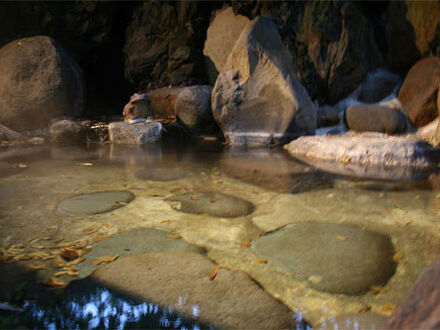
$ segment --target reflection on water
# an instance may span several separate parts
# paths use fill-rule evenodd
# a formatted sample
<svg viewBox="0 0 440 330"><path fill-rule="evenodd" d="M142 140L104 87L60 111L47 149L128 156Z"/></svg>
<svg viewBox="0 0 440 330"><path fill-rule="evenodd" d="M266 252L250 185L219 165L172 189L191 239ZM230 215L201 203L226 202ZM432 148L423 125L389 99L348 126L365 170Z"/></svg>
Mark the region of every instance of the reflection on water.
<svg viewBox="0 0 440 330"><path fill-rule="evenodd" d="M23 324L32 328L59 329L95 329L99 328L112 329L122 329L126 328L143 329L169 328L180 329L190 329L213 328L213 326L200 325L197 321L199 310L197 305L192 306L192 316L186 316L176 311L171 307L163 308L156 304L147 302L137 303L132 299L120 295L104 287L86 282L82 281L66 291L55 305L46 305L27 302L22 306L24 310L19 317Z"/></svg>

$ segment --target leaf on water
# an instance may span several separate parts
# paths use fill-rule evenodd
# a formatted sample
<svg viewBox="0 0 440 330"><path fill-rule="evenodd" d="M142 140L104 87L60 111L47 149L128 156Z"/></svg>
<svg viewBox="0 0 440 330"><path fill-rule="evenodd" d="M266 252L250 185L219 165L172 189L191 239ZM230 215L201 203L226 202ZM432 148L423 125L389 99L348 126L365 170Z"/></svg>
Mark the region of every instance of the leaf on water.
<svg viewBox="0 0 440 330"><path fill-rule="evenodd" d="M194 201L198 200L198 196L195 194L193 194L190 196L191 200L195 200Z"/></svg>
<svg viewBox="0 0 440 330"><path fill-rule="evenodd" d="M371 310L371 305L364 303L360 306L360 307L358 311L358 313L363 313L367 312Z"/></svg>
<svg viewBox="0 0 440 330"><path fill-rule="evenodd" d="M63 281L59 279L51 277L49 281L45 283L46 285L54 287L62 287L66 286L66 283Z"/></svg>
<svg viewBox="0 0 440 330"><path fill-rule="evenodd" d="M64 248L59 254L62 258L68 261L71 261L78 258L80 255L80 254L76 249L70 248Z"/></svg>
<svg viewBox="0 0 440 330"><path fill-rule="evenodd" d="M65 238L59 238L55 240L54 239L54 243L58 243L65 240Z"/></svg>
<svg viewBox="0 0 440 330"><path fill-rule="evenodd" d="M239 246L240 245L244 247L251 247L251 242L247 241L241 241L243 242L239 242Z"/></svg>
<svg viewBox="0 0 440 330"><path fill-rule="evenodd" d="M29 270L39 270L48 269L43 265L28 265L25 267Z"/></svg>
<svg viewBox="0 0 440 330"><path fill-rule="evenodd" d="M209 201L211 203L215 203L217 200L214 198L210 198Z"/></svg>
<svg viewBox="0 0 440 330"><path fill-rule="evenodd" d="M347 239L348 238L342 235L335 235L335 238L338 240L342 241L346 241Z"/></svg>
<svg viewBox="0 0 440 330"><path fill-rule="evenodd" d="M89 261L91 264L96 265L100 265L102 263L109 263L115 261L119 256L120 255L117 255L113 256L105 256L95 259Z"/></svg>
<svg viewBox="0 0 440 330"><path fill-rule="evenodd" d="M71 266L73 267L63 267L62 269L63 271L72 272L78 272L79 270L79 268L77 267Z"/></svg>
<svg viewBox="0 0 440 330"><path fill-rule="evenodd" d="M86 260L84 257L80 257L68 263L64 264L64 268L66 265L67 267L76 265L81 263Z"/></svg>
<svg viewBox="0 0 440 330"><path fill-rule="evenodd" d="M261 264L265 264L269 261L265 258L258 258L254 260L256 261L256 262Z"/></svg>
<svg viewBox="0 0 440 330"><path fill-rule="evenodd" d="M209 275L209 280L212 280L210 281L214 280L218 273L221 267L219 266L221 265L217 265L211 272Z"/></svg>
<svg viewBox="0 0 440 330"><path fill-rule="evenodd" d="M79 276L79 273L75 271L67 271L66 275L71 276L75 277L73 276Z"/></svg>
<svg viewBox="0 0 440 330"><path fill-rule="evenodd" d="M168 237L167 238L175 239L179 239L183 237L179 234L170 234L166 236Z"/></svg>
<svg viewBox="0 0 440 330"><path fill-rule="evenodd" d="M84 166L93 166L94 164L90 162L82 162L84 163L80 163L79 165Z"/></svg>
<svg viewBox="0 0 440 330"><path fill-rule="evenodd" d="M86 233L90 233L88 234L96 232L98 230L97 228L89 227L82 230L82 231Z"/></svg>
<svg viewBox="0 0 440 330"><path fill-rule="evenodd" d="M170 219L165 219L167 220L163 220L160 222L165 224L166 223L170 223L174 221Z"/></svg>
<svg viewBox="0 0 440 330"><path fill-rule="evenodd" d="M394 310L396 306L392 304L386 304L382 306L381 305L381 310L384 311L392 311Z"/></svg>
<svg viewBox="0 0 440 330"><path fill-rule="evenodd" d="M393 261L397 263L397 264L401 264L404 263L405 257L403 252L399 250L396 250L394 255L393 256Z"/></svg>
<svg viewBox="0 0 440 330"><path fill-rule="evenodd" d="M62 275L65 275L69 272L65 271L60 271L58 272L53 274L53 276L58 277Z"/></svg>
<svg viewBox="0 0 440 330"><path fill-rule="evenodd" d="M93 240L93 241L97 243L98 242L106 241L107 240L111 237L109 236L96 236L98 237L94 237Z"/></svg>
<svg viewBox="0 0 440 330"><path fill-rule="evenodd" d="M381 286L371 286L370 289L370 291L366 294L371 295L375 295L380 293L384 293L389 291L389 288L385 288Z"/></svg>
<svg viewBox="0 0 440 330"><path fill-rule="evenodd" d="M92 250L92 248L93 247L89 246L84 249L80 251L79 250L79 255L82 256L86 254Z"/></svg>
<svg viewBox="0 0 440 330"><path fill-rule="evenodd" d="M342 163L346 164L350 163L351 160L349 156L343 156L341 159Z"/></svg>

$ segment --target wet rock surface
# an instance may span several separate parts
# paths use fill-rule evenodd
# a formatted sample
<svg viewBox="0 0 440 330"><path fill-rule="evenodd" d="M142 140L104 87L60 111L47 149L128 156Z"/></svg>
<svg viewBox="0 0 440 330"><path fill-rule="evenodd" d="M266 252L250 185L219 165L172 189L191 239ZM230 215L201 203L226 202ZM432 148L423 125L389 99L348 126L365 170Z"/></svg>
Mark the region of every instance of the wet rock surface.
<svg viewBox="0 0 440 330"><path fill-rule="evenodd" d="M231 144L240 145L269 145L290 137L313 133L316 127L316 110L305 89L295 77L290 54L283 44L277 30L277 27L269 17L259 17L251 22L242 32L227 60L223 71L219 74L212 93L212 107L214 117L221 128L225 137Z"/></svg>
<svg viewBox="0 0 440 330"><path fill-rule="evenodd" d="M307 282L313 287L328 292L346 294L357 294L367 291L374 285L382 285L392 276L395 270L395 265L393 259L393 246L389 238L381 234L365 230L359 227L346 225L321 223L295 223L273 233L264 236L256 240L253 247L258 255L267 258L269 262L292 274L296 278Z"/></svg>
<svg viewBox="0 0 440 330"><path fill-rule="evenodd" d="M436 171L440 158L440 151L423 141L405 137L394 137L376 133L349 133L344 135L301 137L285 146L286 150L295 158L319 169L333 173L362 178L393 180L410 180L427 178L429 174Z"/></svg>
<svg viewBox="0 0 440 330"><path fill-rule="evenodd" d="M76 117L82 113L84 105L84 88L82 71L75 61L49 37L43 36L14 40L0 49L0 122L13 129L19 131L46 127L51 119L64 115Z"/></svg>
<svg viewBox="0 0 440 330"><path fill-rule="evenodd" d="M236 217L248 215L254 210L254 205L246 200L216 192L200 192L196 193L186 193L168 198L168 201L171 202L172 207L179 211L196 214L207 214L219 217Z"/></svg>
<svg viewBox="0 0 440 330"><path fill-rule="evenodd" d="M388 318L382 315L371 312L365 312L367 313L362 313L342 315L338 316L320 324L313 328L320 330L329 330L337 328L341 328L346 330L369 329L386 329L387 322Z"/></svg>
<svg viewBox="0 0 440 330"><path fill-rule="evenodd" d="M178 310L182 310L186 315L198 316L197 320L204 323L226 328L287 328L292 326L292 312L286 307L263 291L249 276L242 272L220 268L214 279L210 280L210 274L216 266L210 259L197 253L189 252L161 252L144 254L124 258L98 269L91 277L101 282L145 300L154 302L164 306L172 306Z"/></svg>
<svg viewBox="0 0 440 330"><path fill-rule="evenodd" d="M26 139L24 138L26 137L21 134L12 130L5 126L0 124L0 142L3 141L18 141Z"/></svg>
<svg viewBox="0 0 440 330"><path fill-rule="evenodd" d="M109 138L110 142L114 143L129 144L138 144L153 143L161 140L163 127L160 123L156 122L144 122L132 124L125 122L113 122L108 125L109 133Z"/></svg>
<svg viewBox="0 0 440 330"><path fill-rule="evenodd" d="M84 216L108 212L112 211L124 206L134 199L134 195L128 191L106 191L102 192L98 192L78 195L66 199L60 202L57 207L57 211L63 214L74 216Z"/></svg>
<svg viewBox="0 0 440 330"><path fill-rule="evenodd" d="M182 179L190 174L190 172L180 168L147 168L143 169L138 169L135 173L136 178L143 180L156 181L160 181L164 182Z"/></svg>
<svg viewBox="0 0 440 330"><path fill-rule="evenodd" d="M359 132L375 132L391 134L401 134L405 132L407 128L407 118L401 111L382 106L370 105L354 105L347 108L345 115L345 119L348 127L353 130Z"/></svg>
<svg viewBox="0 0 440 330"><path fill-rule="evenodd" d="M425 269L417 280L404 302L396 310L391 317L387 325L389 329L436 329L440 327L440 289L438 284L440 280L440 259L436 259L430 266Z"/></svg>
<svg viewBox="0 0 440 330"><path fill-rule="evenodd" d="M440 58L436 57L428 57L417 62L409 71L399 91L398 96L399 101L401 102L404 110L408 115L412 123L418 127L426 125L432 121L438 116L437 101L437 97L440 81Z"/></svg>
<svg viewBox="0 0 440 330"><path fill-rule="evenodd" d="M61 120L57 120L52 122L49 126L50 139L52 143L57 144L63 145L70 144L82 144L86 143L87 137L87 127L78 122L66 119Z"/></svg>

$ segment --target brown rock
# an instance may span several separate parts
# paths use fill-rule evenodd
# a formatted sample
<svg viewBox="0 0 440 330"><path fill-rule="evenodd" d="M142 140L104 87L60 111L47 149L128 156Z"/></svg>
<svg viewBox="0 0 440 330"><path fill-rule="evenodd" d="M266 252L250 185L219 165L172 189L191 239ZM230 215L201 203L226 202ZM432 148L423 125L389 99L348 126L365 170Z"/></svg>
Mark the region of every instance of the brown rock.
<svg viewBox="0 0 440 330"><path fill-rule="evenodd" d="M175 105L177 98L178 94L181 92L182 88L169 88L165 87L165 88L156 89L149 92L147 94L151 101L151 105L154 117L156 118L171 119L176 119L176 112Z"/></svg>
<svg viewBox="0 0 440 330"><path fill-rule="evenodd" d="M15 130L19 131L42 128L46 126L52 118L62 116L79 116L83 110L84 96L84 88L82 71L73 59L50 38L45 36L38 36L13 41L0 49L0 122Z"/></svg>
<svg viewBox="0 0 440 330"><path fill-rule="evenodd" d="M402 104L404 110L408 115L413 124L418 127L426 125L438 116L437 103L437 96L439 88L440 78L440 58L434 57L428 57L415 64L408 73L398 94L398 98Z"/></svg>
<svg viewBox="0 0 440 330"><path fill-rule="evenodd" d="M7 127L0 124L0 141L13 141L22 140L26 138L21 134L12 130Z"/></svg>
<svg viewBox="0 0 440 330"><path fill-rule="evenodd" d="M207 38L204 47L203 53L211 59L219 72L223 71L224 66L227 59L242 31L250 22L247 17L240 15L235 15L231 7L230 7L217 11L214 18L207 31Z"/></svg>
<svg viewBox="0 0 440 330"><path fill-rule="evenodd" d="M193 307L197 305L199 313L198 321L207 324L211 324L221 328L291 328L291 312L288 308L266 293L245 273L221 268L212 281L209 277L216 265L205 256L193 252L183 251L149 253L122 258L95 271L92 277L100 282L147 301L157 303L164 307L172 306L184 311L187 316L193 315ZM178 305L179 297L184 297L185 301L183 305Z"/></svg>
<svg viewBox="0 0 440 330"><path fill-rule="evenodd" d="M417 280L414 286L403 303L395 310L388 323L388 327L394 329L440 329L440 257L436 261L424 270Z"/></svg>
<svg viewBox="0 0 440 330"><path fill-rule="evenodd" d="M127 121L146 118L152 115L151 102L149 98L145 94L141 94L135 93L130 97L130 101L124 106L123 113L124 119Z"/></svg>

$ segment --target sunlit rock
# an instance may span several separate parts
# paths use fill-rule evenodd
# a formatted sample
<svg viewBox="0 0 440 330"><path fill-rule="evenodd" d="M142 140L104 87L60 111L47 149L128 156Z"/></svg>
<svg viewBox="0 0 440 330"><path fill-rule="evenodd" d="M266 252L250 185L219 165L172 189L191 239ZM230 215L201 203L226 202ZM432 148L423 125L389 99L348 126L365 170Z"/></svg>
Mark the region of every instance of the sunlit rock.
<svg viewBox="0 0 440 330"><path fill-rule="evenodd" d="M296 78L290 54L282 42L276 26L269 17L259 17L254 20L243 30L227 60L223 70L219 75L212 92L212 107L214 117L220 126L227 141L235 145L272 145L302 135L314 133L316 126L316 109L304 88Z"/></svg>
<svg viewBox="0 0 440 330"><path fill-rule="evenodd" d="M264 236L256 240L252 247L260 257L268 258L268 262L290 273L296 278L304 281L314 288L332 293L349 294L357 294L367 291L374 285L383 285L393 274L395 270L395 265L393 261L393 246L390 239L386 236L354 226L348 225L306 222L289 225L275 232Z"/></svg>
<svg viewBox="0 0 440 330"><path fill-rule="evenodd" d="M141 144L157 142L161 139L163 129L162 125L158 122L143 122L132 124L125 122L114 122L110 123L108 127L109 131L109 138L110 142L114 143L129 144Z"/></svg>
<svg viewBox="0 0 440 330"><path fill-rule="evenodd" d="M83 194L70 197L61 201L57 207L57 211L63 214L74 216L84 216L108 212L115 210L126 205L134 199L134 195L128 191L106 191L102 192L99 192Z"/></svg>
<svg viewBox="0 0 440 330"><path fill-rule="evenodd" d="M173 196L168 199L172 207L179 211L196 214L207 214L219 217L237 217L250 214L254 209L254 205L248 201L232 196L214 192L197 192L193 193L187 193Z"/></svg>
<svg viewBox="0 0 440 330"><path fill-rule="evenodd" d="M84 105L84 86L82 70L72 58L49 37L43 36L37 36L13 41L0 49L0 123L18 131L41 128L46 126L52 118L64 115L76 117L82 113Z"/></svg>
<svg viewBox="0 0 440 330"><path fill-rule="evenodd" d="M284 147L293 157L310 165L325 171L338 174L361 178L392 180L408 180L406 181L425 179L433 172L437 171L440 160L440 149L434 148L426 142L408 137L390 136L378 133L349 133L342 135L334 135L301 137Z"/></svg>
<svg viewBox="0 0 440 330"><path fill-rule="evenodd" d="M197 321L221 328L289 328L293 327L292 318L292 313L288 308L265 292L247 275L243 272L220 268L215 276L210 276L216 266L209 258L193 252L160 252L158 253L148 253L130 257L122 258L111 264L103 266L93 273L92 278L99 282L142 299L156 303L162 306L171 306L175 310L184 312L188 316L193 316Z"/></svg>

